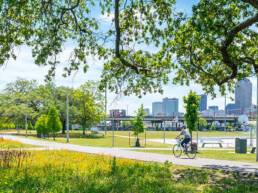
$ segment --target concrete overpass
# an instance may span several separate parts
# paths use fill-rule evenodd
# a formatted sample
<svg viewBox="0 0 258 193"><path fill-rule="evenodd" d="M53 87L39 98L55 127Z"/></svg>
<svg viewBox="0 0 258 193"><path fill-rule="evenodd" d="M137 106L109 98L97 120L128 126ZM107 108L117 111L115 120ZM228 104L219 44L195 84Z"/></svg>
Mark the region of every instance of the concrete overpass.
<svg viewBox="0 0 258 193"><path fill-rule="evenodd" d="M238 117L234 116L200 116L200 117L205 119L208 122L218 121L219 122L225 122L226 119L226 122L234 122L236 121ZM175 116L145 116L144 119L144 121L157 122L161 122L170 121L175 122ZM105 120L108 121L115 122L120 121L129 121L134 118L136 117L134 116L127 116L123 117L110 117ZM184 122L184 117L178 117L178 121L180 122Z"/></svg>

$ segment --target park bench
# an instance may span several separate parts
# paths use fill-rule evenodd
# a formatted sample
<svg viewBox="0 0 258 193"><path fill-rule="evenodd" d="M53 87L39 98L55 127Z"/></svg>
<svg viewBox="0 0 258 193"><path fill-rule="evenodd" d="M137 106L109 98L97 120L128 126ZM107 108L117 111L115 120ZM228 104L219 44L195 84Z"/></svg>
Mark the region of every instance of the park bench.
<svg viewBox="0 0 258 193"><path fill-rule="evenodd" d="M202 147L203 147L207 144L219 144L219 145L222 149L222 140L219 138L201 138L200 141L202 143Z"/></svg>

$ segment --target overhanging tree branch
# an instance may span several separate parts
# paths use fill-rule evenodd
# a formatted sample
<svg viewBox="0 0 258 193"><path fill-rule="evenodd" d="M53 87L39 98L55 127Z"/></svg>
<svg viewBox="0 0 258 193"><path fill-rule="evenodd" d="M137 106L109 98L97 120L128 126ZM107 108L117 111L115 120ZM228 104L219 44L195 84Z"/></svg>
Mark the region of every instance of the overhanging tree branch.
<svg viewBox="0 0 258 193"><path fill-rule="evenodd" d="M243 2L251 4L253 7L258 8L258 0L242 0Z"/></svg>
<svg viewBox="0 0 258 193"><path fill-rule="evenodd" d="M228 66L232 71L232 73L228 76L223 79L220 79L218 83L220 86L231 79L233 79L237 76L238 68L237 64L232 61L232 59L231 59L227 49L232 43L237 33L249 27L255 23L258 22L258 14L257 12L254 16L240 23L232 28L228 33L225 40L222 43L222 45L220 49L223 59L224 64ZM256 69L254 65L255 70L257 70L257 67Z"/></svg>

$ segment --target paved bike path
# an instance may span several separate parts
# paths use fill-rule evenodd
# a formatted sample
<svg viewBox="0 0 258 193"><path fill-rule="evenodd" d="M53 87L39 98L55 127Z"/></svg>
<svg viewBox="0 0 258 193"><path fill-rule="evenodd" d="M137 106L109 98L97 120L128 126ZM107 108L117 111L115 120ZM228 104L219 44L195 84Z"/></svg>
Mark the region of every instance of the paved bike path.
<svg viewBox="0 0 258 193"><path fill-rule="evenodd" d="M138 152L125 150L118 148L111 148L99 147L85 146L69 144L52 142L40 140L31 139L23 138L15 136L7 135L0 135L2 138L18 141L27 144L40 146L45 147L52 149L63 149L67 150L93 154L99 154L119 157L120 158L132 159L144 161L147 161L163 163L167 161L171 162L176 165L192 166L195 167L203 168L220 169L228 171L234 171L242 173L253 173L258 176L258 163L250 163L230 161L222 160L218 160L202 158L191 159L183 158L176 158L171 155L158 154L152 153Z"/></svg>

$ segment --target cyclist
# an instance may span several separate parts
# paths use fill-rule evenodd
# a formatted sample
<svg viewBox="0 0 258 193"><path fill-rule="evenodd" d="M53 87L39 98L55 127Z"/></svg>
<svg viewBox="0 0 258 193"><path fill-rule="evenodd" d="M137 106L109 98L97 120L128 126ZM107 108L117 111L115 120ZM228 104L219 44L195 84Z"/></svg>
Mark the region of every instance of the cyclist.
<svg viewBox="0 0 258 193"><path fill-rule="evenodd" d="M184 125L182 128L182 130L178 135L176 138L179 138L182 134L184 137L184 138L181 143L182 147L184 147L185 148L187 144L191 141L191 137L189 132L187 128L186 129Z"/></svg>

